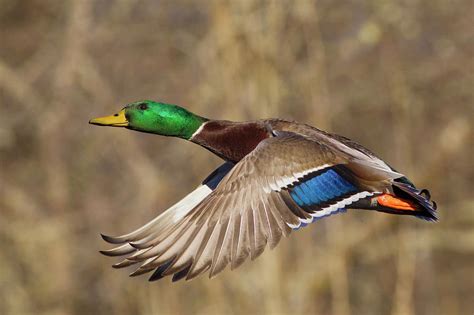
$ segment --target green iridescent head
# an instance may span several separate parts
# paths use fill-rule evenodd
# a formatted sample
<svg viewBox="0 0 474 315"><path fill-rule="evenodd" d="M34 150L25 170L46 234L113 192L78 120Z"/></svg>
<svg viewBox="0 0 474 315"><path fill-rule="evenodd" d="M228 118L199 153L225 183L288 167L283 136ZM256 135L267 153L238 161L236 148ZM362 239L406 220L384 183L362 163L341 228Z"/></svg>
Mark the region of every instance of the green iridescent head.
<svg viewBox="0 0 474 315"><path fill-rule="evenodd" d="M123 127L134 130L148 133L152 133L161 135L178 137L186 139L190 139L192 136L207 119L194 114L181 107L175 105L156 102L147 100L132 103L127 105L118 113L114 115L92 119L88 123L104 126Z"/></svg>

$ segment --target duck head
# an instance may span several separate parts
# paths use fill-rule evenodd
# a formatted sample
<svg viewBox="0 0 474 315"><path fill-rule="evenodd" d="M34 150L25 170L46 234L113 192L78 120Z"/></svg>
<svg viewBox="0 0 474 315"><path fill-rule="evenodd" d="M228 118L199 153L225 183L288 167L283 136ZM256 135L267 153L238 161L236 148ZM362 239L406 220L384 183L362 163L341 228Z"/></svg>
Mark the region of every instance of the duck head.
<svg viewBox="0 0 474 315"><path fill-rule="evenodd" d="M181 107L175 105L146 100L127 104L124 108L114 115L91 119L89 123L94 125L116 127L121 127L142 132L157 134L165 136L170 136L182 138L189 140L192 136L207 119L194 114Z"/></svg>

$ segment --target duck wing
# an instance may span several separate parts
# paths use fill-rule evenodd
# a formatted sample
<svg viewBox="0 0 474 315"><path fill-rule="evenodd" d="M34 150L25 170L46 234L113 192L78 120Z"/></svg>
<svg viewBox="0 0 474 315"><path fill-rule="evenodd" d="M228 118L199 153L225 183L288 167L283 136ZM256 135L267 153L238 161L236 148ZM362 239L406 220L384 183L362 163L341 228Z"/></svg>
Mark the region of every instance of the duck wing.
<svg viewBox="0 0 474 315"><path fill-rule="evenodd" d="M381 189L365 183L360 185L349 168L359 171L368 167L365 161L359 162L348 154L338 152L325 144L314 141L304 136L289 132L279 132L277 136L264 140L250 153L235 165L226 163L216 170L203 184L180 202L143 227L129 234L116 238L104 236L105 241L124 244L102 253L112 256L130 255L114 267L123 267L138 263L142 265L130 275L138 275L155 270L149 280L156 280L172 274L174 281L184 278L191 279L208 270L211 278L230 264L233 270L249 258L254 259L260 255L268 244L270 248L276 247L282 236L288 236L291 231L318 218L338 212L357 200L368 196ZM388 180L392 178L384 170L377 175Z"/></svg>

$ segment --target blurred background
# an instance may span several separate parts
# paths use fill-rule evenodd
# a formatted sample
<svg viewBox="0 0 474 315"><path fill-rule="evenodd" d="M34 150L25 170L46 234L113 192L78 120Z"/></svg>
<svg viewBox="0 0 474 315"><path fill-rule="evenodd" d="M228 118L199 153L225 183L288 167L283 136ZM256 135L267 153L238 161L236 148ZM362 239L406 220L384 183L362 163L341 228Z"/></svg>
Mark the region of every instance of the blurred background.
<svg viewBox="0 0 474 315"><path fill-rule="evenodd" d="M0 314L363 314L474 314L474 141L472 124L474 115L474 2L469 0L265 1L116 1L0 0ZM148 221L193 189L220 161L205 150L181 140L88 125L89 118L115 113L128 102L150 99L179 104L200 115L219 119L240 120L273 117L294 119L350 137L374 151L421 187L429 188L438 205L440 221L435 224L411 218L355 210L317 222L283 240L278 247L231 273L228 269L212 280L202 276L190 282L171 283L169 278L149 284L146 277L129 278L126 270L114 270L109 266L116 261L97 252L108 247L98 234L124 234Z"/></svg>

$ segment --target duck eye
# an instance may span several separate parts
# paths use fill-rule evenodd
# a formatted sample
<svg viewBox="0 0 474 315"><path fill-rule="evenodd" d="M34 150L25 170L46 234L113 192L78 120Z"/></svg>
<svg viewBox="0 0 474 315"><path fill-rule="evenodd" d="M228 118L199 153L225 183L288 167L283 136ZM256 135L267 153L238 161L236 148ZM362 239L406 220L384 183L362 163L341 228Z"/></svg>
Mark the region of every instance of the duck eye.
<svg viewBox="0 0 474 315"><path fill-rule="evenodd" d="M147 110L148 109L148 105L146 103L143 103L139 104L139 109L142 110Z"/></svg>

